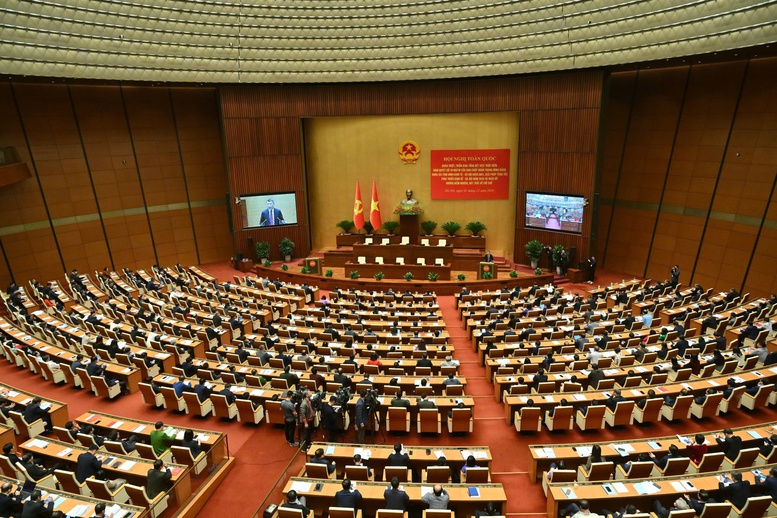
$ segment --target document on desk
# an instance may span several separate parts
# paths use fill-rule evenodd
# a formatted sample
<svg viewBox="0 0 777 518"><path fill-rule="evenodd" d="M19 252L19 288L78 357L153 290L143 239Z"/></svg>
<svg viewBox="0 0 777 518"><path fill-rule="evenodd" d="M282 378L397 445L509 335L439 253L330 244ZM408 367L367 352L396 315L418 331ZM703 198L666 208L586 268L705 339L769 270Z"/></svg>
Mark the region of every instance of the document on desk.
<svg viewBox="0 0 777 518"><path fill-rule="evenodd" d="M110 428L117 429L115 428L120 428L124 423L123 421L116 421L110 425Z"/></svg>
<svg viewBox="0 0 777 518"><path fill-rule="evenodd" d="M592 447L588 446L577 446L576 449L577 454L581 457L587 457L591 455L592 451Z"/></svg>
<svg viewBox="0 0 777 518"><path fill-rule="evenodd" d="M135 433L141 433L146 429L146 425L140 425L138 426L132 430Z"/></svg>
<svg viewBox="0 0 777 518"><path fill-rule="evenodd" d="M763 438L758 432L754 430L751 430L747 432L750 436L756 439L761 439Z"/></svg>
<svg viewBox="0 0 777 518"><path fill-rule="evenodd" d="M73 518L77 518L85 515L90 508L91 507L83 504L79 504L67 512L67 516Z"/></svg>
<svg viewBox="0 0 777 518"><path fill-rule="evenodd" d="M634 447L628 443L624 443L620 444L615 444L610 446L622 456L625 457L629 456L630 453L635 451Z"/></svg>
<svg viewBox="0 0 777 518"><path fill-rule="evenodd" d="M539 448L535 450L539 458L555 458L555 452L553 448L545 447L543 448Z"/></svg>
<svg viewBox="0 0 777 518"><path fill-rule="evenodd" d="M368 460L371 458L372 452L370 449L362 448L354 448L354 455L355 455L359 454L363 460Z"/></svg>
<svg viewBox="0 0 777 518"><path fill-rule="evenodd" d="M72 448L64 448L58 453L57 454L58 457L64 457L68 455L73 451Z"/></svg>
<svg viewBox="0 0 777 518"><path fill-rule="evenodd" d="M298 481L293 481L290 489L295 491L298 493L306 493L310 491L312 486L312 482Z"/></svg>
<svg viewBox="0 0 777 518"><path fill-rule="evenodd" d="M439 459L440 457L444 457L444 452L441 450L436 450L433 452L436 458Z"/></svg>
<svg viewBox="0 0 777 518"><path fill-rule="evenodd" d="M325 455L333 455L335 451L335 445L331 444L327 446L325 451Z"/></svg>
<svg viewBox="0 0 777 518"><path fill-rule="evenodd" d="M586 396L584 394L580 393L576 393L572 395L574 399L579 401L586 400Z"/></svg>
<svg viewBox="0 0 777 518"><path fill-rule="evenodd" d="M572 488L562 488L561 490L563 495L568 499L575 499L577 498L576 494Z"/></svg>
<svg viewBox="0 0 777 518"><path fill-rule="evenodd" d="M653 482L641 482L643 483L638 483L634 485L634 487L640 495L651 494L656 493L660 491L660 486Z"/></svg>
<svg viewBox="0 0 777 518"><path fill-rule="evenodd" d="M129 471L130 470L136 465L136 461L130 461L128 460L121 464L118 469L125 471Z"/></svg>
<svg viewBox="0 0 777 518"><path fill-rule="evenodd" d="M47 447L49 443L47 441L39 439L34 439L29 442L29 446L31 447L38 448L45 448Z"/></svg>
<svg viewBox="0 0 777 518"><path fill-rule="evenodd" d="M623 482L614 482L613 481L612 486L618 494L619 493L628 493L628 489Z"/></svg>
<svg viewBox="0 0 777 518"><path fill-rule="evenodd" d="M433 489L432 486L421 486L421 497L423 498L424 495L428 493L431 493Z"/></svg>

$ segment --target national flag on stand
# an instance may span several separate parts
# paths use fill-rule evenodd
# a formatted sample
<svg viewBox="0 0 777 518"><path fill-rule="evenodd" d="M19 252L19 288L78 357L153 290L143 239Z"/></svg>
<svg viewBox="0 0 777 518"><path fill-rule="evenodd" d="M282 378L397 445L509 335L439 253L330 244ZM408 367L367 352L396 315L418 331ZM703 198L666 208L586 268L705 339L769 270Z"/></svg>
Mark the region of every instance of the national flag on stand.
<svg viewBox="0 0 777 518"><path fill-rule="evenodd" d="M360 190L360 186L358 178L356 184L355 198L353 210L353 217L354 225L357 230L361 230L364 226L365 221L364 219L364 215L362 199Z"/></svg>
<svg viewBox="0 0 777 518"><path fill-rule="evenodd" d="M371 203L370 220L374 230L376 230L380 228L382 224L379 204L376 183L373 179Z"/></svg>

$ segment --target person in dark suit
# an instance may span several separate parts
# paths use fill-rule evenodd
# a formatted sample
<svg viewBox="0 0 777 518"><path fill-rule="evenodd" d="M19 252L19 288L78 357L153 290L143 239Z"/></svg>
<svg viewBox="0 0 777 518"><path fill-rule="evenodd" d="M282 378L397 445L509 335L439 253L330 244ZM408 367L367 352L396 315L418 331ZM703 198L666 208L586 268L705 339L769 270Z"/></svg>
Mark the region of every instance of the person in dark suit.
<svg viewBox="0 0 777 518"><path fill-rule="evenodd" d="M588 284L592 284L595 278L596 266L596 260L594 256L591 256L588 260Z"/></svg>
<svg viewBox="0 0 777 518"><path fill-rule="evenodd" d="M172 473L169 467L165 465L161 459L156 459L152 467L147 473L147 484L146 491L149 499L154 499L157 495L166 491L170 488L170 481L172 477Z"/></svg>
<svg viewBox="0 0 777 518"><path fill-rule="evenodd" d="M751 495L750 481L743 480L741 472L736 471L731 473L731 477L724 475L720 477L719 488L726 497L728 501L739 509L743 509L747 500Z"/></svg>
<svg viewBox="0 0 777 518"><path fill-rule="evenodd" d="M728 460L733 461L738 457L742 447L742 439L734 434L730 428L725 428L722 435L716 433L716 442L720 445L724 447L725 452L725 456Z"/></svg>
<svg viewBox="0 0 777 518"><path fill-rule="evenodd" d="M21 518L48 518L53 515L54 499L52 496L48 496L45 500L41 500L42 494L40 490L36 489L31 495L29 500L24 503Z"/></svg>
<svg viewBox="0 0 777 518"><path fill-rule="evenodd" d="M236 398L235 394L230 390L232 386L231 384L227 383L222 390L217 393L220 395L224 395L227 401L227 404L231 405L235 402Z"/></svg>
<svg viewBox="0 0 777 518"><path fill-rule="evenodd" d="M669 448L668 453L659 460L652 452L649 452L649 457L659 469L665 469L669 460L682 457L679 449L676 445L672 444Z"/></svg>
<svg viewBox="0 0 777 518"><path fill-rule="evenodd" d="M694 499L689 497L689 495L683 495L684 498L688 503L691 508L696 511L698 517L702 514L702 513L706 504L713 503L717 503L714 499L710 497L708 491L701 489L698 493L698 499Z"/></svg>
<svg viewBox="0 0 777 518"><path fill-rule="evenodd" d="M89 447L88 451L79 455L77 461L76 474L75 476L79 483L84 483L86 479L96 475L101 468L102 464L101 460L95 455L99 448L95 443Z"/></svg>
<svg viewBox="0 0 777 518"><path fill-rule="evenodd" d="M402 453L402 443L396 443L394 447L394 452L388 456L388 466L401 466L410 467L410 459L408 453Z"/></svg>
<svg viewBox="0 0 777 518"><path fill-rule="evenodd" d="M399 489L400 485L398 477L393 477L390 482L391 486L384 491L385 508L405 511L407 504L409 501L409 497L403 490Z"/></svg>
<svg viewBox="0 0 777 518"><path fill-rule="evenodd" d="M490 250L487 250L483 260L485 262L492 262L494 261L494 257Z"/></svg>
<svg viewBox="0 0 777 518"><path fill-rule="evenodd" d="M770 468L768 476L764 477L763 475L757 477L755 486L758 491L771 496L773 502L777 502L777 468L773 467Z"/></svg>
<svg viewBox="0 0 777 518"><path fill-rule="evenodd" d="M675 287L678 285L679 281L680 270L678 265L675 265L671 268L670 273L670 282L673 287Z"/></svg>
<svg viewBox="0 0 777 518"><path fill-rule="evenodd" d="M306 500L304 496L298 497L296 490L290 490L287 494L287 502L280 505L284 507L296 509L300 509L302 512L302 517L307 518L311 514L311 510L306 506Z"/></svg>
<svg viewBox="0 0 777 518"><path fill-rule="evenodd" d="M390 404L391 407L403 407L409 409L410 405L410 401L403 397L403 390L398 390L394 398L391 399Z"/></svg>
<svg viewBox="0 0 777 518"><path fill-rule="evenodd" d="M351 481L348 479L344 479L342 483L342 490L335 493L336 506L341 507L357 509L362 499L362 496L358 489L351 489Z"/></svg>
<svg viewBox="0 0 777 518"><path fill-rule="evenodd" d="M275 208L273 199L267 199L267 208L261 212L259 227L281 225L286 223L281 211Z"/></svg>
<svg viewBox="0 0 777 518"><path fill-rule="evenodd" d="M37 481L38 481L52 474L57 469L61 469L61 464L57 463L52 468L44 468L42 465L35 462L31 453L24 453L19 464L25 468L30 477Z"/></svg>
<svg viewBox="0 0 777 518"><path fill-rule="evenodd" d="M605 372L599 369L598 365L592 365L591 368L592 369L588 377L588 381L589 387L597 388L600 381L605 378Z"/></svg>
<svg viewBox="0 0 777 518"><path fill-rule="evenodd" d="M545 373L544 368L539 368L533 379L535 388L539 393L539 388L540 384L548 381L548 377Z"/></svg>
<svg viewBox="0 0 777 518"><path fill-rule="evenodd" d="M618 403L626 400L621 393L621 389L615 388L611 396L605 401L606 406L613 412L616 410Z"/></svg>
<svg viewBox="0 0 777 518"><path fill-rule="evenodd" d="M337 412L334 406L336 402L336 397L333 395L329 397L329 401L322 404L320 419L321 427L326 431L328 442L336 442L338 429L338 419Z"/></svg>
<svg viewBox="0 0 777 518"><path fill-rule="evenodd" d="M0 491L0 516L18 518L20 517L23 505L21 499L21 494L13 491L13 484L9 482L4 482Z"/></svg>
<svg viewBox="0 0 777 518"><path fill-rule="evenodd" d="M52 425L51 417L48 408L43 408L41 404L43 400L39 397L35 397L25 408L22 414L26 423L32 423L40 419L46 423L46 430L49 431L53 430Z"/></svg>
<svg viewBox="0 0 777 518"><path fill-rule="evenodd" d="M199 402L203 402L209 398L213 390L206 385L206 380L200 377L198 385L195 386L193 390L197 394Z"/></svg>

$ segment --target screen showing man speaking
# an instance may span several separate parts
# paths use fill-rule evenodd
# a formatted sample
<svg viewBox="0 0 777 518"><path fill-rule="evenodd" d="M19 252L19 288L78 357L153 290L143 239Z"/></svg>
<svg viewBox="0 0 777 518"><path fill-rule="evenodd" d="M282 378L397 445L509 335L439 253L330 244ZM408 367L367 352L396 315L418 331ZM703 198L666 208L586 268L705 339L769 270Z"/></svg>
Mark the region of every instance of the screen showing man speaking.
<svg viewBox="0 0 777 518"><path fill-rule="evenodd" d="M243 216L243 228L265 227L297 224L296 197L295 193L277 193L271 194L245 195L241 197L243 204L242 214Z"/></svg>

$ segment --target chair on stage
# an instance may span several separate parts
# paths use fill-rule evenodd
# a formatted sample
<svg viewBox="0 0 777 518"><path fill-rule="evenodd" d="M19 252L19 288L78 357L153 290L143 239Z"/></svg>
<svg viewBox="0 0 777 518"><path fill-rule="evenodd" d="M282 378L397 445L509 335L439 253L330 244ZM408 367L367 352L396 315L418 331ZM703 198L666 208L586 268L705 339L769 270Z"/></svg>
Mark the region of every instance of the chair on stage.
<svg viewBox="0 0 777 518"><path fill-rule="evenodd" d="M417 264L420 265L425 266L426 264L426 259L422 257L416 259Z"/></svg>
<svg viewBox="0 0 777 518"><path fill-rule="evenodd" d="M396 257L395 262L399 265L403 265L405 264L404 257Z"/></svg>
<svg viewBox="0 0 777 518"><path fill-rule="evenodd" d="M384 264L384 260L382 256L379 256L375 257L375 264L379 264L382 265Z"/></svg>

